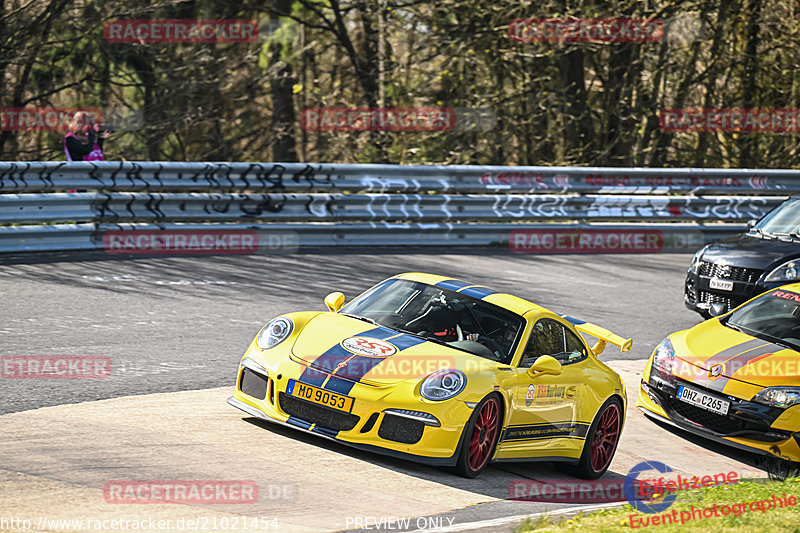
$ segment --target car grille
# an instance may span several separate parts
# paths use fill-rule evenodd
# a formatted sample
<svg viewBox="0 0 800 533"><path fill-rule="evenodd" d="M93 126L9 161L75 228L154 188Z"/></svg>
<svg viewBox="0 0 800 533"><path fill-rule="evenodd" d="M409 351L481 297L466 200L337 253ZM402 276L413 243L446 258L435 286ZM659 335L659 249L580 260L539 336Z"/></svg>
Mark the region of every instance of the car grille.
<svg viewBox="0 0 800 533"><path fill-rule="evenodd" d="M700 302L711 305L719 303L725 304L726 309L731 309L743 303L748 298L733 298L729 297L702 291L700 291Z"/></svg>
<svg viewBox="0 0 800 533"><path fill-rule="evenodd" d="M353 429L358 423L360 418L355 415L332 409L297 398L291 396L281 391L278 396L280 408L286 413L305 421L339 431L348 431Z"/></svg>
<svg viewBox="0 0 800 533"><path fill-rule="evenodd" d="M790 434L779 430L773 430L769 425L729 415L720 415L681 401L669 395L666 400L667 409L690 421L716 433L728 436L738 436L766 442L776 442L788 438ZM736 406L732 405L731 410Z"/></svg>
<svg viewBox="0 0 800 533"><path fill-rule="evenodd" d="M407 444L412 444L416 443L421 439L424 429L424 424L417 420L385 414L378 431L378 436L384 439Z"/></svg>
<svg viewBox="0 0 800 533"><path fill-rule="evenodd" d="M244 368L241 373L240 388L243 393L255 398L262 400L266 399L268 378L257 373L248 368Z"/></svg>
<svg viewBox="0 0 800 533"><path fill-rule="evenodd" d="M701 261L699 268L700 275L710 277L750 283L754 283L762 274L762 270L751 269L717 264L704 261Z"/></svg>
<svg viewBox="0 0 800 533"><path fill-rule="evenodd" d="M689 404L672 397L667 399L668 407L684 418L717 433L726 434L745 429L745 422L726 415L720 415Z"/></svg>
<svg viewBox="0 0 800 533"><path fill-rule="evenodd" d="M360 429L360 433L364 433L368 432L372 430L380 414L376 412L370 416L364 426Z"/></svg>

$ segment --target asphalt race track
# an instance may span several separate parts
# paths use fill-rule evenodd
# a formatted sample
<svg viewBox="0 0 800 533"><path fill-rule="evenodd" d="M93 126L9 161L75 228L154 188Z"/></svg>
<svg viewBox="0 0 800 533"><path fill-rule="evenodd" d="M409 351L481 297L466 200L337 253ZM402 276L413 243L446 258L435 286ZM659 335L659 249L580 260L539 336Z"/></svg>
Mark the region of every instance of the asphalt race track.
<svg viewBox="0 0 800 533"><path fill-rule="evenodd" d="M665 462L677 473L708 474L737 471L741 477L765 477L754 458L654 424L633 408L642 363L667 333L695 325L701 318L683 307L681 287L692 254L516 256L505 251L416 251L367 253L363 250L321 250L281 256L203 256L112 258L102 253L0 256L0 355L90 355L110 358L112 372L106 379L0 379L0 531L6 518L28 519L40 531L100 531L85 526L48 526L48 519L161 519L165 524L144 531L331 531L372 527L383 519L384 530L398 530L393 518L410 518L402 531L448 526L440 531L507 531L524 516L545 511L577 512L582 505L509 500L509 485L519 479L566 479L546 464L494 465L473 481L443 471L373 455L252 419L226 404L241 353L266 320L287 311L323 308L322 297L340 289L349 299L380 280L403 271L425 271L466 279L528 298L555 311L575 316L634 338L633 350L622 355L611 345L602 356L625 377L630 401L627 424L615 459L605 479L620 479L636 464L647 459ZM154 480L256 480L260 496L256 502L219 504L116 504L103 497L109 480ZM261 517L262 522L236 529L233 520ZM190 528L187 520L206 520Z"/></svg>

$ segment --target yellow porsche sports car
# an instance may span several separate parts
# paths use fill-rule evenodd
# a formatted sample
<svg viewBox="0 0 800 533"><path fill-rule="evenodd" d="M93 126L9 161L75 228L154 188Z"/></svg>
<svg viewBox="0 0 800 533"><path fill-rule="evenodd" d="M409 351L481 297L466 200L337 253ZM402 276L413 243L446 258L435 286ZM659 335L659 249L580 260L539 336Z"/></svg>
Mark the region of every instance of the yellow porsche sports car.
<svg viewBox="0 0 800 533"><path fill-rule="evenodd" d="M727 314L710 319L692 328L671 334L658 345L645 368L636 405L649 417L666 422L707 438L778 459L800 461L800 282L774 289L748 301Z"/></svg>
<svg viewBox="0 0 800 533"><path fill-rule="evenodd" d="M234 395L227 402L252 416L297 428L362 449L434 465L452 467L458 474L473 478L491 461L558 461L562 469L584 478L600 478L612 461L623 425L627 398L621 378L597 358L608 342L628 351L632 342L597 326L556 314L528 301L461 280L411 272L382 281L346 305L343 293L332 293L324 299L328 312L295 312L275 318L260 331L241 358ZM600 339L590 348L579 331Z"/></svg>

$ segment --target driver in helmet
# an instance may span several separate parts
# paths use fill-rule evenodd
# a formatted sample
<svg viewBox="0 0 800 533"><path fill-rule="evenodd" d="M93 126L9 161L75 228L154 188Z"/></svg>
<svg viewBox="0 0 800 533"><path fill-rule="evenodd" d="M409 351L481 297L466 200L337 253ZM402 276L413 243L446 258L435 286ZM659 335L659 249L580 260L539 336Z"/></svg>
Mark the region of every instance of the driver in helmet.
<svg viewBox="0 0 800 533"><path fill-rule="evenodd" d="M508 354L516 336L516 330L512 327L507 325L502 328L501 333L493 338L483 336L478 333L471 333L464 336L468 340L475 341L484 345L500 359L504 359Z"/></svg>

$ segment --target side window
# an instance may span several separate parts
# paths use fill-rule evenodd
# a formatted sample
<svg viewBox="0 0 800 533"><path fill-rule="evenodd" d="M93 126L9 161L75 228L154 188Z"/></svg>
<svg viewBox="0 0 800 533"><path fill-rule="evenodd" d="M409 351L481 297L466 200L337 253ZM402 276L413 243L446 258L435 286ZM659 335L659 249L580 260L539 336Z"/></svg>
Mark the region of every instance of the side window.
<svg viewBox="0 0 800 533"><path fill-rule="evenodd" d="M523 368L530 367L540 355L550 355L557 359L563 365L574 363L585 359L587 355L584 345L577 336L553 319L541 319L535 324L524 352L519 366Z"/></svg>
<svg viewBox="0 0 800 533"><path fill-rule="evenodd" d="M562 364L570 364L584 360L588 355L587 351L583 342L572 332L564 327L566 343L566 361L561 360Z"/></svg>
<svg viewBox="0 0 800 533"><path fill-rule="evenodd" d="M530 367L537 358L542 355L550 355L563 351L558 347L563 346L563 328L556 322L550 319L540 319L534 326L529 340L524 351L519 367Z"/></svg>

